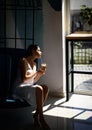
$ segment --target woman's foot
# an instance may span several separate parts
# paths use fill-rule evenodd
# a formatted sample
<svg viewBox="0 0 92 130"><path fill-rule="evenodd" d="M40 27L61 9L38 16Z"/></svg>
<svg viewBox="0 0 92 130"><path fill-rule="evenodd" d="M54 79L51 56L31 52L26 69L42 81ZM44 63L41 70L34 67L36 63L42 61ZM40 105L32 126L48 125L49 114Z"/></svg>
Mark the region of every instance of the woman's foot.
<svg viewBox="0 0 92 130"><path fill-rule="evenodd" d="M34 126L37 127L41 127L39 121L39 116L36 114L33 115L34 121Z"/></svg>
<svg viewBox="0 0 92 130"><path fill-rule="evenodd" d="M44 130L50 130L50 129L49 125L48 125L43 117L39 119L41 126L43 129Z"/></svg>

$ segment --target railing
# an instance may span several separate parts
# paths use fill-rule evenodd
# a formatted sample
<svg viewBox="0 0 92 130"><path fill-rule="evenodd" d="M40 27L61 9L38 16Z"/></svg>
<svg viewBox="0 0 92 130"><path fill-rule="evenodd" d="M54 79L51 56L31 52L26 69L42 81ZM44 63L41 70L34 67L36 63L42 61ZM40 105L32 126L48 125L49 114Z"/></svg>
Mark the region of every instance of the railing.
<svg viewBox="0 0 92 130"><path fill-rule="evenodd" d="M74 58L73 56L74 64L92 64L92 42L75 42L73 45L73 50Z"/></svg>

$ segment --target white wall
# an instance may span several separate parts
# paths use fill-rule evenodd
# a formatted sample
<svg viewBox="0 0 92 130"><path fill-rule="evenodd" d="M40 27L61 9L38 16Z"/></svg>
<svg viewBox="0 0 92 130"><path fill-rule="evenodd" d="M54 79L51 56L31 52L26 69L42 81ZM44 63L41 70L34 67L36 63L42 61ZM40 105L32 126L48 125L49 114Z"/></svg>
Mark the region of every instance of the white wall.
<svg viewBox="0 0 92 130"><path fill-rule="evenodd" d="M43 76L43 78L41 78L41 82L42 81L48 85L50 90L50 93L57 95L62 95L63 97L63 60L62 55L63 51L62 50L62 30L61 25L62 27L62 16L60 11L56 11L52 8L51 7L49 3L47 2L49 1L43 1L43 52L44 52L43 56L45 60L46 61L48 66L47 70L46 75Z"/></svg>
<svg viewBox="0 0 92 130"><path fill-rule="evenodd" d="M76 10L80 9L80 5L85 5L89 7L92 7L92 0L70 0L70 6L71 10Z"/></svg>

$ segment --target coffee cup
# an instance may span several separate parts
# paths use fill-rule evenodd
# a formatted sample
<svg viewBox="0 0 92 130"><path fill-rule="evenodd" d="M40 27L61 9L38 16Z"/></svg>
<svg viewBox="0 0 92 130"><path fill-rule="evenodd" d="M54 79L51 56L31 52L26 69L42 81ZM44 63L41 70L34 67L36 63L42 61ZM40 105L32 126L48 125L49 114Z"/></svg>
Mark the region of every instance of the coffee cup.
<svg viewBox="0 0 92 130"><path fill-rule="evenodd" d="M45 70L47 68L47 64L46 63L42 63L41 66L41 68Z"/></svg>

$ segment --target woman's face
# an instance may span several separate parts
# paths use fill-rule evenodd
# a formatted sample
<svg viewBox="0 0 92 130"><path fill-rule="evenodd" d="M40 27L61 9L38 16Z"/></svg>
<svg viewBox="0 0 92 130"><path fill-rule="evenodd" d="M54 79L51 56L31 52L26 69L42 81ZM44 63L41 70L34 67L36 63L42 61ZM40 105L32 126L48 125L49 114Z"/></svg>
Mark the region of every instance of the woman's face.
<svg viewBox="0 0 92 130"><path fill-rule="evenodd" d="M36 52L35 50L35 54L36 58L41 58L42 53L40 47L38 45Z"/></svg>

